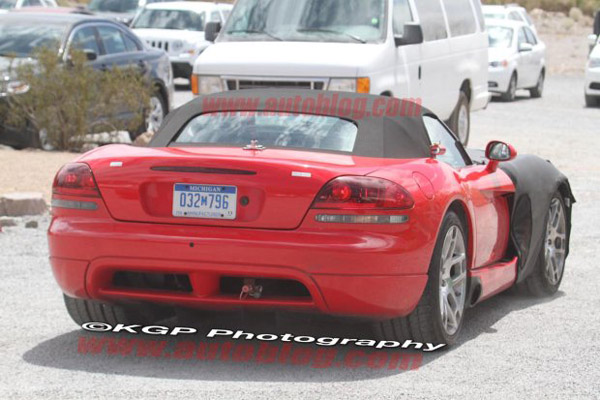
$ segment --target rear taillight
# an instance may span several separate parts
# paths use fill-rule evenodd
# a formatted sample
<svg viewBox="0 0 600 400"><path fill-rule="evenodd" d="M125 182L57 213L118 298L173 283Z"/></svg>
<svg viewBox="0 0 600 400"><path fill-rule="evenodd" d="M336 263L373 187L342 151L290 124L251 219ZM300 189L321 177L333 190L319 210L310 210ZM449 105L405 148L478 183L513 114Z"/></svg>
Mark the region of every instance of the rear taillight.
<svg viewBox="0 0 600 400"><path fill-rule="evenodd" d="M100 193L92 172L89 166L83 163L73 163L63 166L55 178L53 186L53 194L58 195L82 197L89 197L96 198L100 197Z"/></svg>
<svg viewBox="0 0 600 400"><path fill-rule="evenodd" d="M313 205L313 209L351 210L351 209L364 210L395 210L412 208L414 204L414 200L408 191L401 186L395 183L384 179L369 177L340 177L328 183L319 193Z"/></svg>

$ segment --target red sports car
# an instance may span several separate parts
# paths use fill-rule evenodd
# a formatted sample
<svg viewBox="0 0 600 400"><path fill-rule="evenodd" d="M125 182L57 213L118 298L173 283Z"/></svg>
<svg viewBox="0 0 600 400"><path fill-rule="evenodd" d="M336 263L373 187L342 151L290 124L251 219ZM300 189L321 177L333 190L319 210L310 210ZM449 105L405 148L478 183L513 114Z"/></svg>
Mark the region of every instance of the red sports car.
<svg viewBox="0 0 600 400"><path fill-rule="evenodd" d="M53 272L65 295L66 307L75 322L135 323L156 320L162 311L180 307L219 310L243 308L305 311L371 319L381 335L389 340L411 339L435 343L454 343L460 332L466 309L518 283L537 295L553 295L560 285L569 248L571 211L574 200L567 178L548 162L534 156L518 156L510 145L492 141L485 152L466 151L451 131L431 112L414 104L411 113L381 113L383 105L394 101L374 96L279 90L250 90L199 98L169 115L148 148L114 145L93 150L60 169L54 181L49 245ZM328 96L347 100L321 110L314 106ZM355 113L349 107L350 103L375 112Z"/></svg>

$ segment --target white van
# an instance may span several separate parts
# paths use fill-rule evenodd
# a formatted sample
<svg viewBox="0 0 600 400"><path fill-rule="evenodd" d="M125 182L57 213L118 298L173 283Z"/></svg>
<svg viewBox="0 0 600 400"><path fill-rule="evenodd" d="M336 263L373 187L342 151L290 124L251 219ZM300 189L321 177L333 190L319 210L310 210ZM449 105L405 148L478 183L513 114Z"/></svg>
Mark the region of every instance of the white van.
<svg viewBox="0 0 600 400"><path fill-rule="evenodd" d="M422 100L422 104L447 121L463 143L468 143L470 128L470 111L486 108L490 98L488 91L488 46L480 0L238 0L224 29L216 25L207 26L207 40L215 39L217 31L221 30L215 45L208 48L197 60L194 67L194 92L199 95L229 90L262 87L284 87L359 92Z"/></svg>

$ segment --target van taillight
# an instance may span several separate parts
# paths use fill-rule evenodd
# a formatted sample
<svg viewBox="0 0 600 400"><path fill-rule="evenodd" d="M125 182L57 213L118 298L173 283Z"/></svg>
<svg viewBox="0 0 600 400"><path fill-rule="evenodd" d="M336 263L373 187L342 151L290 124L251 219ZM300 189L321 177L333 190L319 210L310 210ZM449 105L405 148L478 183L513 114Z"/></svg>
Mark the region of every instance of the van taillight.
<svg viewBox="0 0 600 400"><path fill-rule="evenodd" d="M328 183L319 193L313 205L313 209L352 210L353 209L362 210L390 210L409 209L414 206L414 200L408 191L401 186L395 183L384 179L369 177L340 177Z"/></svg>
<svg viewBox="0 0 600 400"><path fill-rule="evenodd" d="M89 166L83 163L72 163L63 166L56 176L53 185L53 194L58 195L84 197L92 197L96 198L100 197L100 193L92 172Z"/></svg>

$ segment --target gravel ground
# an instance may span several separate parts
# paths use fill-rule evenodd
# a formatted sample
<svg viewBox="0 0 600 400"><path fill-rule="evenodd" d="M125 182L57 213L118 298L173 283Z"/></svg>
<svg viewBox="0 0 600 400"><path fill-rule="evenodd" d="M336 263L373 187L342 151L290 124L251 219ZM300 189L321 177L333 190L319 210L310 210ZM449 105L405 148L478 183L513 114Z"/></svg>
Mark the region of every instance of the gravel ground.
<svg viewBox="0 0 600 400"><path fill-rule="evenodd" d="M9 228L0 234L2 312L0 318L3 334L0 338L0 398L21 399L111 398L120 399L143 398L275 398L279 399L316 398L506 399L600 399L600 312L600 284L595 257L600 236L600 169L597 151L599 110L583 108L583 79L576 77L550 77L544 99L532 100L525 96L510 104L493 102L488 110L473 115L473 146L482 148L490 139L501 139L513 144L521 153L534 153L550 159L569 176L578 202L575 207L572 249L561 291L551 299L539 300L510 293L502 294L469 311L460 344L448 351L425 355L419 371L380 371L333 368L325 370L290 366L262 366L216 362L178 362L161 358L149 359L80 355L75 348L80 334L64 310L60 292L53 279L48 265L45 232L49 218L41 219L41 229ZM316 328L345 337L357 337L356 326L338 324ZM315 333L302 323L293 323L289 333ZM49 178L61 160L59 155L48 155ZM35 161L14 156L13 161L26 165ZM2 151L0 158L3 163L8 152ZM4 190L4 181L0 180L0 188Z"/></svg>

